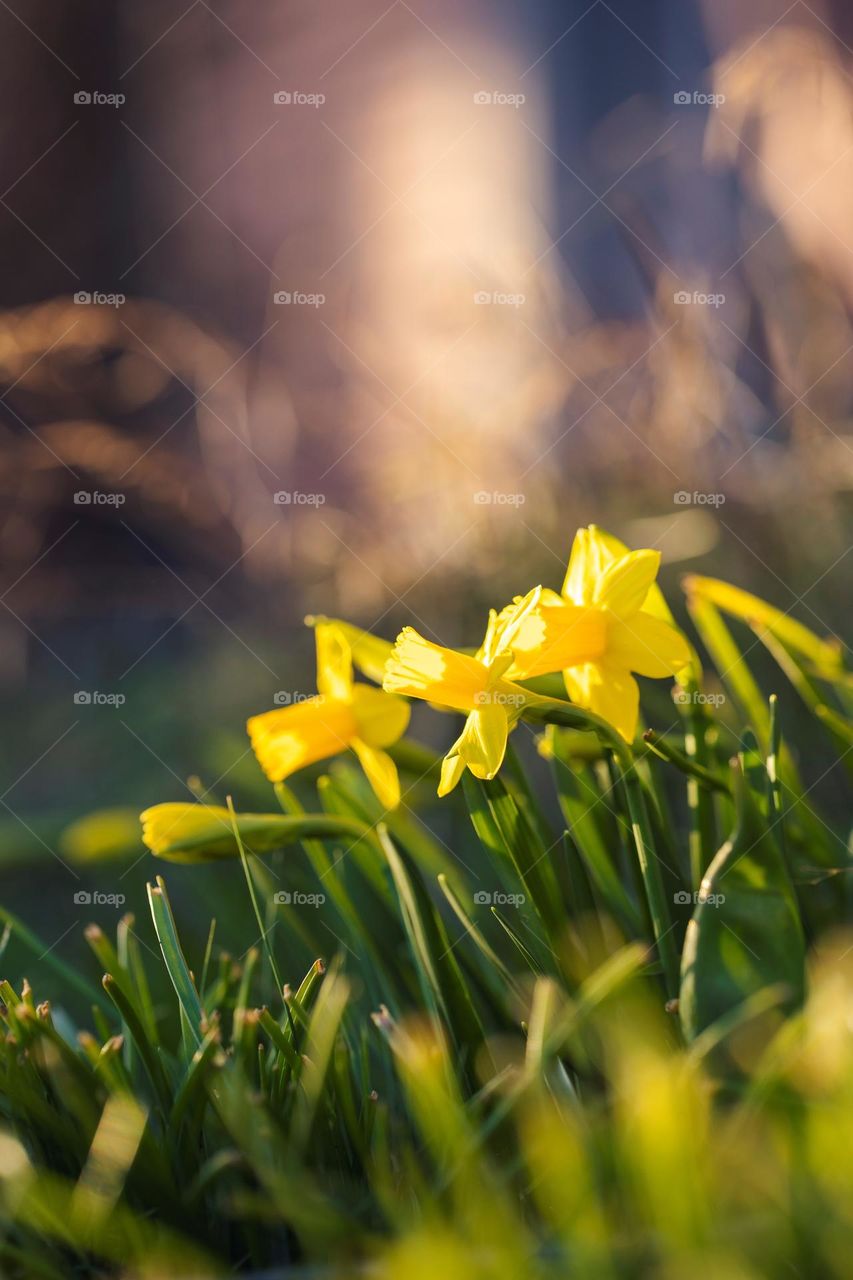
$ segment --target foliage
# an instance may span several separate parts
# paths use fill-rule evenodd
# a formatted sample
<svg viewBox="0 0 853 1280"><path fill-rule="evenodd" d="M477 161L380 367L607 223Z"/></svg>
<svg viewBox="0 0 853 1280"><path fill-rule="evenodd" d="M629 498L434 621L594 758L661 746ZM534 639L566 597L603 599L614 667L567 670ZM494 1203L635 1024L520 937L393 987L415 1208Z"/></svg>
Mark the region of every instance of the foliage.
<svg viewBox="0 0 853 1280"><path fill-rule="evenodd" d="M699 641L718 670L706 676L694 651L675 688L675 723L628 741L606 717L565 698L560 682L523 677L501 660L499 618L479 656L457 664L463 685L478 664L502 694L522 691L500 733L535 733L540 757L530 768L508 743L494 772L466 745L459 789L439 803L468 818L480 855L464 865L435 829L423 782L439 779L441 760L411 740L382 743L400 776L401 805L386 811L370 774L339 761L319 780L310 813L282 780L275 784L279 812L242 814L232 806L161 804L143 814L146 842L158 857L197 866L229 859L242 867L258 937L238 960L219 948L213 921L203 955L189 954L163 878L148 886L152 931L125 916L113 937L93 925L86 938L104 974L101 989L57 960L66 983L90 996L93 1030L76 1029L65 1009L38 1003L29 983L2 983L0 1063L0 1267L10 1277L86 1275L211 1276L279 1265L287 1275L315 1265L344 1276L363 1264L380 1280L641 1276L844 1276L853 1239L848 1151L853 1140L853 947L841 930L850 923L849 849L815 806L773 696L767 700L724 615L753 627L842 758L851 743L850 680L840 647L728 585L694 577L685 585ZM391 647L350 627L339 631L354 665L377 680ZM48 949L25 925L6 916L7 930L40 957ZM468 722L485 706L475 686L464 688ZM294 975L292 939L316 961ZM169 976L168 999L156 998L155 965ZM96 844L114 847L95 822ZM84 824L74 840L88 854Z"/></svg>

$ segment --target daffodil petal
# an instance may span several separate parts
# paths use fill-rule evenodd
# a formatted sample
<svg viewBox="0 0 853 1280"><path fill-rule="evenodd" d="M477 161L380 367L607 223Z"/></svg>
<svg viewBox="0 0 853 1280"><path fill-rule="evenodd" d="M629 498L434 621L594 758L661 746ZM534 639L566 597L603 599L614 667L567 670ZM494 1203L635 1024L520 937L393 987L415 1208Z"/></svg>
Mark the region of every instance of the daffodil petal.
<svg viewBox="0 0 853 1280"><path fill-rule="evenodd" d="M603 610L559 601L555 604L541 607L534 613L524 618L517 631L513 644L513 664L506 674L508 680L527 679L561 670L595 660L604 653L607 640L608 619Z"/></svg>
<svg viewBox="0 0 853 1280"><path fill-rule="evenodd" d="M400 801L400 784L396 766L388 754L368 744L359 738L354 738L352 745L368 780L384 809L390 811L396 808Z"/></svg>
<svg viewBox="0 0 853 1280"><path fill-rule="evenodd" d="M541 586L537 586L522 597L516 597L511 605L502 610L500 614L491 611L488 631L478 656L486 665L493 666L497 657L514 649L516 637L537 608L542 592Z"/></svg>
<svg viewBox="0 0 853 1280"><path fill-rule="evenodd" d="M607 534L594 525L578 529L573 544L562 592L563 596L577 604L589 604L593 602L597 582L608 565L628 553L628 549L611 535Z"/></svg>
<svg viewBox="0 0 853 1280"><path fill-rule="evenodd" d="M437 793L440 798L448 794L457 786L465 770L466 762L460 755L448 754L442 762L441 775Z"/></svg>
<svg viewBox="0 0 853 1280"><path fill-rule="evenodd" d="M660 564L660 553L650 549L631 552L607 566L596 585L595 592L595 603L618 615L629 616L641 608L655 580Z"/></svg>
<svg viewBox="0 0 853 1280"><path fill-rule="evenodd" d="M502 764L506 748L509 725L506 707L500 701L485 702L468 716L462 733L448 754L460 756L477 777L489 779L495 776Z"/></svg>
<svg viewBox="0 0 853 1280"><path fill-rule="evenodd" d="M391 642L383 639L340 619L332 619L319 615L310 615L305 618L306 625L316 628L321 626L332 625L338 629L350 648L353 664L361 673L377 683L381 684L385 664L393 646Z"/></svg>
<svg viewBox="0 0 853 1280"><path fill-rule="evenodd" d="M420 698L439 705L466 712L476 706L478 696L486 686L487 669L473 657L445 648L427 640L411 627L406 627L399 635L386 665L383 686L387 692Z"/></svg>
<svg viewBox="0 0 853 1280"><path fill-rule="evenodd" d="M276 709L251 718L246 726L256 756L267 777L273 782L281 780L307 765L340 753L349 746L357 732L357 725L351 708L348 704L319 694L293 706Z"/></svg>
<svg viewBox="0 0 853 1280"><path fill-rule="evenodd" d="M353 685L351 707L358 729L359 738L370 746L379 748L389 746L400 738L407 728L410 717L410 706L404 699L364 684Z"/></svg>
<svg viewBox="0 0 853 1280"><path fill-rule="evenodd" d="M690 651L686 640L676 627L641 609L627 619L615 618L610 621L607 657L611 662L644 676L658 678L676 675L690 660Z"/></svg>
<svg viewBox="0 0 853 1280"><path fill-rule="evenodd" d="M320 693L332 698L344 701L348 698L353 682L351 648L342 630L333 623L326 622L316 626L315 631L317 674L317 688Z"/></svg>
<svg viewBox="0 0 853 1280"><path fill-rule="evenodd" d="M597 662L566 670L564 676L567 690L572 701L602 717L616 729L626 741L632 742L636 732L639 710L639 689L636 681L626 669L614 663Z"/></svg>

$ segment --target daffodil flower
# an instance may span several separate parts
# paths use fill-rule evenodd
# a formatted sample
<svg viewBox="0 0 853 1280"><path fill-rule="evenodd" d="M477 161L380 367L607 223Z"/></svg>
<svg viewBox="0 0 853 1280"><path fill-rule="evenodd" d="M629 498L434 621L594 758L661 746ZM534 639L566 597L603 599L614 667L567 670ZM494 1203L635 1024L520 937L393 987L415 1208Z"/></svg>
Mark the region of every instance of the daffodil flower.
<svg viewBox="0 0 853 1280"><path fill-rule="evenodd" d="M255 754L268 779L276 783L308 765L336 755L351 747L385 810L395 809L401 798L396 764L383 749L400 739L408 724L411 709L403 699L354 680L351 648L346 634L333 623L322 623L315 626L318 694L295 704L252 717L246 725Z"/></svg>
<svg viewBox="0 0 853 1280"><path fill-rule="evenodd" d="M639 689L632 673L659 679L679 673L690 661L689 645L674 623L656 582L661 554L651 549L632 551L594 525L577 531L561 596L551 591L542 592L537 609L528 613L515 632L512 643L514 661L505 674L508 679L517 681L562 670L569 697L578 705L603 717L629 742L633 741L638 721ZM516 604L501 613L501 619L512 620Z"/></svg>
<svg viewBox="0 0 853 1280"><path fill-rule="evenodd" d="M511 643L539 599L540 588L535 588L500 617L492 610L486 635L478 653L473 656L440 646L426 639L410 626L403 629L386 664L383 687L387 692L422 699L441 707L467 713L464 729L443 761L438 795L444 796L457 785L466 767L478 778L491 779L496 775L503 761L509 732L519 717L528 698L526 691L504 678L513 661Z"/></svg>

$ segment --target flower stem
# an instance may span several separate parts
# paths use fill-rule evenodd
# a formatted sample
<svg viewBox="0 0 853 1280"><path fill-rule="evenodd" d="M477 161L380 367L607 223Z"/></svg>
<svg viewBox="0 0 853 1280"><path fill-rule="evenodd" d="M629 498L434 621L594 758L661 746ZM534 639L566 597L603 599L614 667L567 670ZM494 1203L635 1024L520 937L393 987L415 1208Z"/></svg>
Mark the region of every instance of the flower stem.
<svg viewBox="0 0 853 1280"><path fill-rule="evenodd" d="M676 997L679 986L680 962L673 932L673 923L657 856L654 849L648 813L640 779L636 771L631 749L612 726L600 717L569 703L528 693L522 713L525 718L593 732L611 749L621 774L627 801L633 839L644 884L668 997Z"/></svg>

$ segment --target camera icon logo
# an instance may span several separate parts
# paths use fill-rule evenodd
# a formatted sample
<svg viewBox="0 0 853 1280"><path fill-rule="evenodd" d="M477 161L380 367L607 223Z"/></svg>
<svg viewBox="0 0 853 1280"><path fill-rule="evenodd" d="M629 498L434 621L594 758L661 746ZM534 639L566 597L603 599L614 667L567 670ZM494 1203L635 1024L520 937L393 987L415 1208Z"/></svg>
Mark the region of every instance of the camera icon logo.
<svg viewBox="0 0 853 1280"><path fill-rule="evenodd" d="M691 502L691 494L687 491L676 491L673 495L673 501L675 505L689 505Z"/></svg>
<svg viewBox="0 0 853 1280"><path fill-rule="evenodd" d="M92 104L92 96L91 92L81 90L74 93L73 100L75 104L81 105Z"/></svg>
<svg viewBox="0 0 853 1280"><path fill-rule="evenodd" d="M473 94L473 102L478 105L489 105L492 101L492 94L487 91L480 91Z"/></svg>
<svg viewBox="0 0 853 1280"><path fill-rule="evenodd" d="M687 291L681 290L683 291L676 291L673 296L673 300L676 305L689 305L692 301L692 295Z"/></svg>
<svg viewBox="0 0 853 1280"><path fill-rule="evenodd" d="M277 905L289 905L292 901L292 895L290 891L277 891L274 895L274 903Z"/></svg>
<svg viewBox="0 0 853 1280"><path fill-rule="evenodd" d="M76 491L73 497L74 505L90 505L92 502L92 494L88 491Z"/></svg>
<svg viewBox="0 0 853 1280"><path fill-rule="evenodd" d="M91 892L84 890L79 890L74 893L73 900L75 905L91 905L93 899Z"/></svg>
<svg viewBox="0 0 853 1280"><path fill-rule="evenodd" d="M676 91L673 96L673 102L677 105L687 105L691 103L692 99L691 94L686 91Z"/></svg>
<svg viewBox="0 0 853 1280"><path fill-rule="evenodd" d="M293 700L292 694L288 691L278 690L273 696L273 703L277 706L289 706Z"/></svg>
<svg viewBox="0 0 853 1280"><path fill-rule="evenodd" d="M288 91L278 91L273 94L273 102L277 105L287 105L292 103L292 93Z"/></svg>
<svg viewBox="0 0 853 1280"><path fill-rule="evenodd" d="M486 491L479 491L474 494L473 500L476 505L486 505L490 503L492 499L492 495Z"/></svg>
<svg viewBox="0 0 853 1280"><path fill-rule="evenodd" d="M76 305L90 305L92 301L92 296L90 292L86 291L76 291L73 297L73 300Z"/></svg>
<svg viewBox="0 0 853 1280"><path fill-rule="evenodd" d="M274 295L274 303L277 305L289 305L292 301L292 296L291 292L285 291L277 291Z"/></svg>
<svg viewBox="0 0 853 1280"><path fill-rule="evenodd" d="M81 690L74 693L73 698L73 703L76 705L91 705L92 701L92 696L91 692Z"/></svg>
<svg viewBox="0 0 853 1280"><path fill-rule="evenodd" d="M675 904L683 905L690 904L693 900L692 895L686 891L677 891L673 896L673 900Z"/></svg>
<svg viewBox="0 0 853 1280"><path fill-rule="evenodd" d="M492 301L492 295L487 291L479 291L474 293L474 301L475 305L489 305Z"/></svg>
<svg viewBox="0 0 853 1280"><path fill-rule="evenodd" d="M292 502L292 494L288 491L280 491L275 493L274 498L274 503L277 505L290 505Z"/></svg>
<svg viewBox="0 0 853 1280"><path fill-rule="evenodd" d="M473 897L474 903L478 905L488 905L491 901L491 894L486 891L476 891Z"/></svg>

